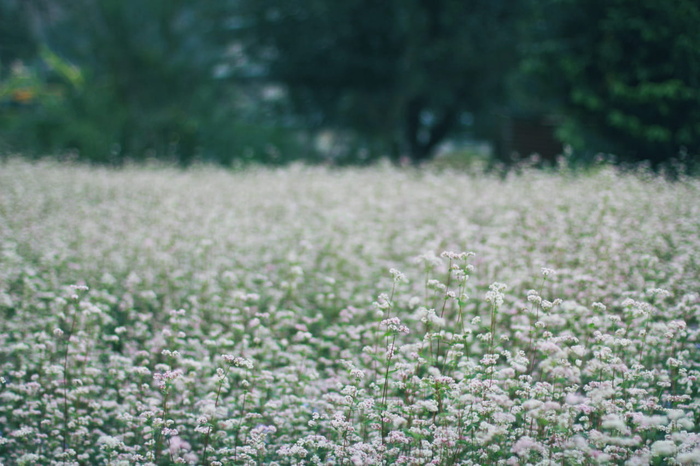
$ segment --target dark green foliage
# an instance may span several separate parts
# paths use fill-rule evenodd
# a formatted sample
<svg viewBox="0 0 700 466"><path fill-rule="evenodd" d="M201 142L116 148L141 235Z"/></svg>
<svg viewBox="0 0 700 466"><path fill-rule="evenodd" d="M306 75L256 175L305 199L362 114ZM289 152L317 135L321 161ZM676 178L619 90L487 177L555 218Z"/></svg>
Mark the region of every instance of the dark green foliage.
<svg viewBox="0 0 700 466"><path fill-rule="evenodd" d="M361 145L378 152L408 155L414 163L431 158L438 144L456 130L462 113L486 114L502 102L505 76L516 65L515 54L517 42L513 40L519 2L442 0L390 0L386 1L350 0L339 2L320 0L253 0L242 2L241 37L260 62L266 65L264 78L287 85L296 111L311 126L345 131L356 135Z"/></svg>
<svg viewBox="0 0 700 466"><path fill-rule="evenodd" d="M227 2L207 2L200 4L182 0L55 0L50 3L54 13L41 29L43 53L24 73L30 76L31 101L12 109L5 108L0 117L3 121L2 140L12 149L35 153L67 153L84 160L102 163L120 163L124 161L157 158L185 165L199 159L227 163L244 158L266 161L269 146L284 146L291 158L301 151L295 145L298 138L276 124L274 119L263 121L260 116L250 117L250 111L240 107L236 88L216 72L231 41L227 26Z"/></svg>
<svg viewBox="0 0 700 466"><path fill-rule="evenodd" d="M21 0L0 0L0 77L7 75L10 67L15 60L31 57L36 53L36 45L32 37L27 16L24 11L23 6L25 6Z"/></svg>
<svg viewBox="0 0 700 466"><path fill-rule="evenodd" d="M181 0L0 0L0 151L30 154L61 154L103 164L157 158L185 165L201 160L233 165L249 162L282 163L299 158L315 161L314 142L323 142L326 157L337 163L368 163L381 156L404 157L417 164L430 159L444 140L471 138L503 143L502 116L544 115L562 123L556 134L573 148L579 162L602 152L616 154L620 161L648 161L656 168L675 158L700 166L700 4L695 0L662 1L592 0L224 0L196 2Z"/></svg>
<svg viewBox="0 0 700 466"><path fill-rule="evenodd" d="M632 2L624 0L540 0L533 2L532 21L528 24L530 37L524 66L537 87L529 87L530 93L550 99L543 101L568 119L560 134L577 150L614 152L623 161L649 161L655 166L684 153L688 162L700 152L700 28L700 3L694 0L665 1L659 0L644 0Z"/></svg>

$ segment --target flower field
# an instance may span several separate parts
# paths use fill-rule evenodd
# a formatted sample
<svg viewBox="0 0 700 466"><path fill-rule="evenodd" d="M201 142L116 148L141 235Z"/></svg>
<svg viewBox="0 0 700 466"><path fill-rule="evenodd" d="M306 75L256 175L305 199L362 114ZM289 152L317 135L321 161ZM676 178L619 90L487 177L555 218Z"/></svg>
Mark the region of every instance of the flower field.
<svg viewBox="0 0 700 466"><path fill-rule="evenodd" d="M700 179L669 181L641 172L623 174L605 166L587 174L528 171L506 176L406 170L382 166L369 169L288 168L229 171L203 167L185 171L164 167L108 169L45 163L31 164L10 159L0 163L0 464L124 465L145 464L251 465L656 464L700 464Z"/></svg>

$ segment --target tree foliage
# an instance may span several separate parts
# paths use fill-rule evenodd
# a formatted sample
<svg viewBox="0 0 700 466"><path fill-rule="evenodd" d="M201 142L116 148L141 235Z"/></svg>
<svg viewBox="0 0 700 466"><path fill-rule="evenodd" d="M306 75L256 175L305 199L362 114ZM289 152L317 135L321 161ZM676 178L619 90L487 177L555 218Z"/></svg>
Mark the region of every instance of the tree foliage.
<svg viewBox="0 0 700 466"><path fill-rule="evenodd" d="M228 163L243 159L277 163L309 153L310 135L332 134L345 148L333 160L355 162L389 154L419 163L432 157L441 141L462 136L498 141L500 114L557 115L563 124L557 133L580 153L610 152L630 161L649 160L655 165L684 154L691 161L700 151L700 4L696 1L628 0L224 0L197 2L177 0L0 0L0 141L5 149L42 153L70 151L85 159L107 163L158 156L186 164L198 158Z"/></svg>
<svg viewBox="0 0 700 466"><path fill-rule="evenodd" d="M280 162L294 140L279 128L261 123L243 109L235 86L215 71L223 61L231 42L228 24L231 13L228 1L198 3L182 0L38 0L36 9L24 11L39 25L36 39L41 45L41 52L21 75L4 82L6 88L19 81L33 83L27 89L34 98L21 107L0 113L5 121L4 138L13 148L38 153L57 153L68 151L82 159L96 162L111 163L148 158L159 158L183 164L199 159L228 163L241 158ZM268 145L277 143L282 146L277 150L267 150Z"/></svg>
<svg viewBox="0 0 700 466"><path fill-rule="evenodd" d="M634 2L622 0L541 0L533 3L530 37L524 67L538 86L528 88L568 119L561 134L577 148L610 152L630 161L647 160L655 165L683 153L700 154L700 28L700 3L694 0L665 1L661 0L642 0Z"/></svg>
<svg viewBox="0 0 700 466"><path fill-rule="evenodd" d="M36 53L36 44L32 37L27 15L24 12L21 0L0 0L0 76L8 74L8 69L15 60L31 57Z"/></svg>
<svg viewBox="0 0 700 466"><path fill-rule="evenodd" d="M368 145L382 151L408 155L415 163L429 158L437 147L457 126L461 115L465 112L483 116L503 102L505 78L515 64L516 43L513 39L518 2L477 0L466 2L459 0L388 0L380 2L368 0L347 0L339 3L322 0L251 0L242 2L241 12L243 19L240 37L266 69L265 79L286 85L297 112L313 127L350 131L362 136Z"/></svg>

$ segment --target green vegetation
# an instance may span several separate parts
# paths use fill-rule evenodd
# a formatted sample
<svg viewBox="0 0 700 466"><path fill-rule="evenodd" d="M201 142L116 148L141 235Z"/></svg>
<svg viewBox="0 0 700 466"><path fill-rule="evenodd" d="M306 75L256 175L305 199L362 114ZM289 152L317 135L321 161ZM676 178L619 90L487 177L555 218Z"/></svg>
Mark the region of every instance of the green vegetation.
<svg viewBox="0 0 700 466"><path fill-rule="evenodd" d="M287 86L296 111L308 119L310 124L353 131L377 154L406 155L415 163L431 158L438 145L457 130L467 130L459 125L462 112L470 112L485 117L504 104L506 77L517 68L517 53L513 40L521 7L517 2L482 0L467 2L458 0L418 1L392 0L380 2L353 0L335 3L322 0L306 1L264 0L245 2L243 11L245 44L258 60L267 65L267 78ZM277 51L272 59L266 58L271 49Z"/></svg>
<svg viewBox="0 0 700 466"><path fill-rule="evenodd" d="M561 130L564 138L583 153L592 149L616 154L626 161L648 160L656 166L674 156L697 159L700 147L700 35L696 26L700 20L700 5L694 0L682 0L671 4L661 0L645 0L637 2L607 1L546 0L535 2L534 16L537 27L531 30L533 38L524 65L539 84L534 94L551 98L556 109L568 118Z"/></svg>
<svg viewBox="0 0 700 466"><path fill-rule="evenodd" d="M433 158L443 143L490 142L503 162L510 160L510 146L505 140L509 117L539 117L558 122L557 133L571 162L590 162L600 153L612 154L621 162L697 166L700 147L700 37L696 25L700 19L700 5L695 1L517 0L387 0L379 2L363 0L223 0L209 3L177 0L0 0L0 151L30 155L60 154L65 157L110 164L159 158L185 165L204 160L235 166L251 162L278 164L299 160L345 164L367 163L382 158L419 164Z"/></svg>

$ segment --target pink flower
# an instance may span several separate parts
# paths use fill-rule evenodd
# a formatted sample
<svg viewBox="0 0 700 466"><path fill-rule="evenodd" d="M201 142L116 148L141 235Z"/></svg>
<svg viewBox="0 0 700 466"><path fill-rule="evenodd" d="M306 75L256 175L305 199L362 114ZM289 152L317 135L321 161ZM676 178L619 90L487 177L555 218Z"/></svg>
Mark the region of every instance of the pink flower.
<svg viewBox="0 0 700 466"><path fill-rule="evenodd" d="M530 451L542 452L544 450L543 446L532 438L528 436L523 436L514 444L511 451L519 456L524 457L529 455Z"/></svg>

